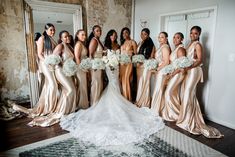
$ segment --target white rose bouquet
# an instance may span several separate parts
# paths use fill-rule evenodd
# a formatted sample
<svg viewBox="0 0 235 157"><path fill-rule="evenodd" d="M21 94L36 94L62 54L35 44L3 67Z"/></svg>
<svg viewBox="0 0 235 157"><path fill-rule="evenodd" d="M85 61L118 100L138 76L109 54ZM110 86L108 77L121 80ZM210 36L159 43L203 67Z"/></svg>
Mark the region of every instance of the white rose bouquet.
<svg viewBox="0 0 235 157"><path fill-rule="evenodd" d="M99 69L105 69L105 64L103 60L104 59L98 58L96 58L92 60L92 69L96 70Z"/></svg>
<svg viewBox="0 0 235 157"><path fill-rule="evenodd" d="M70 59L68 59L64 62L63 67L63 71L66 76L72 76L76 73L77 69L77 65L71 57Z"/></svg>
<svg viewBox="0 0 235 157"><path fill-rule="evenodd" d="M125 54L121 54L119 58L120 65L121 64L126 64L131 63L131 59L129 55Z"/></svg>
<svg viewBox="0 0 235 157"><path fill-rule="evenodd" d="M177 59L172 62L174 63L172 63L175 68L176 69L181 68L185 68L191 66L193 64L193 60L188 58L189 57L182 56L184 57L177 58Z"/></svg>
<svg viewBox="0 0 235 157"><path fill-rule="evenodd" d="M56 65L60 63L61 61L62 63L62 60L60 56L55 54L51 54L51 55L46 56L44 62L46 63L44 64L51 65Z"/></svg>
<svg viewBox="0 0 235 157"><path fill-rule="evenodd" d="M79 69L84 70L89 70L92 66L92 60L89 58L85 58L87 59L82 59L79 65Z"/></svg>
<svg viewBox="0 0 235 157"><path fill-rule="evenodd" d="M145 59L144 55L140 54L137 54L137 55L132 56L132 63L143 63Z"/></svg>
<svg viewBox="0 0 235 157"><path fill-rule="evenodd" d="M172 64L168 64L170 65L167 65L160 70L160 74L161 73L165 75L171 73L175 70L175 68Z"/></svg>
<svg viewBox="0 0 235 157"><path fill-rule="evenodd" d="M144 63L144 68L148 70L152 70L157 69L158 65L158 61L155 59L147 59L149 60L145 60Z"/></svg>

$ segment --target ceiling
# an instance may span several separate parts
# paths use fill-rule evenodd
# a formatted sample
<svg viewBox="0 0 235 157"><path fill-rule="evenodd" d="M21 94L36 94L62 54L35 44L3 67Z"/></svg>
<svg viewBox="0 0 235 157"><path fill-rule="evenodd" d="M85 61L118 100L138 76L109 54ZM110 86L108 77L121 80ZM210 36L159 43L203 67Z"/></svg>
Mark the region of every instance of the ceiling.
<svg viewBox="0 0 235 157"><path fill-rule="evenodd" d="M68 13L49 12L45 11L41 11L33 10L33 19L34 23L40 23L44 24L49 23L55 24L68 25L72 25L73 23L73 15Z"/></svg>

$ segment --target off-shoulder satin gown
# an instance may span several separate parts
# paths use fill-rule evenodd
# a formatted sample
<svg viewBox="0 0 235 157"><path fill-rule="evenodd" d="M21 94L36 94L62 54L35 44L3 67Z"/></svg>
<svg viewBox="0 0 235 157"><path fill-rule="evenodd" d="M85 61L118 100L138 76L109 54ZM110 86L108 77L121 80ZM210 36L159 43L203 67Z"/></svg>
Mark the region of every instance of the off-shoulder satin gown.
<svg viewBox="0 0 235 157"><path fill-rule="evenodd" d="M203 118L198 100L196 96L196 89L197 83L201 80L202 82L203 74L201 66L197 66L187 71L187 74L183 82L182 86L181 105L180 109L179 118L176 125L185 130L186 130L191 133L197 135L201 134L208 138L221 138L223 135L216 129L212 127L206 125ZM187 49L187 57L194 59L195 48L198 43L198 41L194 41Z"/></svg>
<svg viewBox="0 0 235 157"><path fill-rule="evenodd" d="M184 74L181 72L175 75L167 82L167 86L165 91L164 94L164 101L163 108L161 112L161 115L164 120L171 121L177 121L178 119L179 114L180 110L180 86L184 78ZM184 47L183 46L181 43L171 54L170 57L171 64L176 58L177 60L177 52L180 47Z"/></svg>

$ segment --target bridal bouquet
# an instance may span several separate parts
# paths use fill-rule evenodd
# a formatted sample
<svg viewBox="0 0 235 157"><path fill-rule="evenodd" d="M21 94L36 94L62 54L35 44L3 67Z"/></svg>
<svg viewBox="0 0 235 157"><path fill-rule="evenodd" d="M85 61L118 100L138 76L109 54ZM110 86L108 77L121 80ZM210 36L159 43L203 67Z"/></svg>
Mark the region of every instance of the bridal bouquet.
<svg viewBox="0 0 235 157"><path fill-rule="evenodd" d="M87 59L82 59L80 65L79 63L79 68L82 70L89 70L92 66L92 62L90 58L85 58Z"/></svg>
<svg viewBox="0 0 235 157"><path fill-rule="evenodd" d="M172 62L174 63L172 63L175 68L176 69L181 68L185 68L191 66L193 64L193 60L188 58L189 57L182 56L184 57L177 58L177 59Z"/></svg>
<svg viewBox="0 0 235 157"><path fill-rule="evenodd" d="M111 66L109 67L117 68L119 64L119 56L115 54L112 54L107 57L108 61L106 64L106 66Z"/></svg>
<svg viewBox="0 0 235 157"><path fill-rule="evenodd" d="M64 62L63 67L63 71L66 76L72 76L76 73L77 69L77 64L72 60L74 59L68 59Z"/></svg>
<svg viewBox="0 0 235 157"><path fill-rule="evenodd" d="M132 63L143 63L145 59L144 55L140 54L136 54L138 55L134 55L132 58Z"/></svg>
<svg viewBox="0 0 235 157"><path fill-rule="evenodd" d="M152 70L157 69L158 65L158 63L156 59L147 59L149 60L145 60L144 63L144 68L148 70Z"/></svg>
<svg viewBox="0 0 235 157"><path fill-rule="evenodd" d="M119 60L121 65L122 64L126 64L131 63L131 59L129 55L125 54L121 54Z"/></svg>
<svg viewBox="0 0 235 157"><path fill-rule="evenodd" d="M175 66L174 68L173 64L168 64L170 65L167 65L160 70L161 73L165 75L171 73L175 70Z"/></svg>
<svg viewBox="0 0 235 157"><path fill-rule="evenodd" d="M96 58L92 60L92 69L96 70L99 69L105 69L105 64L103 60L104 59Z"/></svg>
<svg viewBox="0 0 235 157"><path fill-rule="evenodd" d="M51 55L46 56L44 62L45 60L45 64L50 65L56 65L60 63L61 61L62 63L62 60L60 56L55 54L51 54Z"/></svg>

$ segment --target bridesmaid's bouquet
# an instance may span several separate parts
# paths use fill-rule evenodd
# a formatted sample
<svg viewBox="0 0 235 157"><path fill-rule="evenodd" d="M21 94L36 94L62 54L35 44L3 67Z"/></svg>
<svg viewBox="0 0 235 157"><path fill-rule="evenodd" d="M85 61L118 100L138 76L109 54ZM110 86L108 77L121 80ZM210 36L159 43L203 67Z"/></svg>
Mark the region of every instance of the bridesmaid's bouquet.
<svg viewBox="0 0 235 157"><path fill-rule="evenodd" d="M82 59L80 64L79 65L79 69L84 70L89 70L92 66L92 60L89 58L85 58L87 59Z"/></svg>
<svg viewBox="0 0 235 157"><path fill-rule="evenodd" d="M137 55L132 56L132 63L143 63L145 59L144 55L140 54L137 54Z"/></svg>
<svg viewBox="0 0 235 157"><path fill-rule="evenodd" d="M170 65L167 65L160 70L160 73L165 75L171 73L175 70L175 66L174 68L173 64L168 64Z"/></svg>
<svg viewBox="0 0 235 157"><path fill-rule="evenodd" d="M44 64L51 65L58 65L61 61L62 63L62 60L60 56L55 54L51 54L51 55L46 56L44 62L46 63Z"/></svg>
<svg viewBox="0 0 235 157"><path fill-rule="evenodd" d="M131 63L131 59L129 55L127 54L122 54L119 56L119 60L120 64L126 64Z"/></svg>
<svg viewBox="0 0 235 157"><path fill-rule="evenodd" d="M177 58L177 59L172 62L174 63L172 63L175 68L176 69L181 68L185 68L191 66L193 64L193 60L188 58L189 57L182 56L184 57Z"/></svg>
<svg viewBox="0 0 235 157"><path fill-rule="evenodd" d="M92 69L96 70L99 69L105 69L105 64L103 60L104 59L98 58L96 58L92 60Z"/></svg>
<svg viewBox="0 0 235 157"><path fill-rule="evenodd" d="M72 76L76 73L77 69L77 65L71 57L70 59L68 59L64 62L63 67L63 71L65 75L70 77L71 76Z"/></svg>
<svg viewBox="0 0 235 157"><path fill-rule="evenodd" d="M155 59L147 59L149 60L145 60L144 63L144 68L148 70L152 70L157 69L158 65L158 61Z"/></svg>

